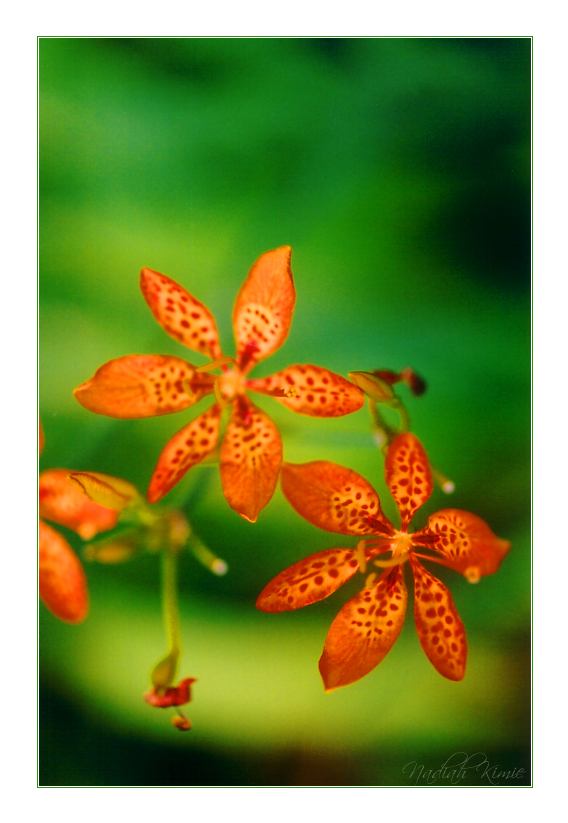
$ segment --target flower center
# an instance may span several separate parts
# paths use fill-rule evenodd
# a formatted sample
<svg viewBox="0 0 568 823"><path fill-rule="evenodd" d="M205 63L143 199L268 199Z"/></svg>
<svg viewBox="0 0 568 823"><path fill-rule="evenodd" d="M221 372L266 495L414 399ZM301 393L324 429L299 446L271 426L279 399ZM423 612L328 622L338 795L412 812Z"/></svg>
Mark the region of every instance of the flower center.
<svg viewBox="0 0 568 823"><path fill-rule="evenodd" d="M240 394L244 393L244 376L239 368L232 368L222 374L218 379L219 390L222 396L227 402L231 402Z"/></svg>
<svg viewBox="0 0 568 823"><path fill-rule="evenodd" d="M391 544L392 548L392 560L404 554L408 555L412 550L413 545L411 536L404 532L396 532ZM405 562L406 557L402 562Z"/></svg>
<svg viewBox="0 0 568 823"><path fill-rule="evenodd" d="M403 532L395 532L393 536L385 550L390 549L392 552L391 558L387 560L378 560L376 559L372 561L375 566L383 569L392 568L398 565L401 565L407 561L411 552L413 551L413 545L411 536ZM361 566L361 560L360 559L360 570L364 572L365 568ZM375 576L370 574L368 581Z"/></svg>

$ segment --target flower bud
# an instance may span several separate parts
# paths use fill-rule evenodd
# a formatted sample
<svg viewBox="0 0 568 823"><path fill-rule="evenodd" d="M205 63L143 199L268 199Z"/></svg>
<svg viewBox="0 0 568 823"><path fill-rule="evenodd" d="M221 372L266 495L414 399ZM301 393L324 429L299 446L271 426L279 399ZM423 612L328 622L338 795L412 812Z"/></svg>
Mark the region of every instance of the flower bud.
<svg viewBox="0 0 568 823"><path fill-rule="evenodd" d="M79 486L85 495L98 504L121 513L126 507L142 500L139 494L133 485L122 479L95 472L74 472L69 475L69 479Z"/></svg>
<svg viewBox="0 0 568 823"><path fill-rule="evenodd" d="M373 373L361 371L348 372L348 378L372 400L379 403L384 403L390 401L394 395L392 388L387 381Z"/></svg>

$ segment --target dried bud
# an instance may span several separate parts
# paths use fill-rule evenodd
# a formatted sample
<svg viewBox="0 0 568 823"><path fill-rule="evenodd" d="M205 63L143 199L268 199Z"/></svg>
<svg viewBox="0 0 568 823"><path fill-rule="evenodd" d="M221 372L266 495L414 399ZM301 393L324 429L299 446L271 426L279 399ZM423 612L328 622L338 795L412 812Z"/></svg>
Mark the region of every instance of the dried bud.
<svg viewBox="0 0 568 823"><path fill-rule="evenodd" d="M410 389L415 396L419 396L425 393L427 386L426 381L410 368L406 367L401 372L400 376L402 380Z"/></svg>
<svg viewBox="0 0 568 823"><path fill-rule="evenodd" d="M191 684L196 682L195 678L186 678L176 687L169 687L163 690L158 690L154 687L144 694L144 700L154 707L166 708L183 705L191 701Z"/></svg>
<svg viewBox="0 0 568 823"><path fill-rule="evenodd" d="M390 370L372 370L371 372L374 376L379 378L390 385L394 385L402 380L402 375Z"/></svg>
<svg viewBox="0 0 568 823"><path fill-rule="evenodd" d="M187 731L191 729L191 724L188 718L184 716L176 715L172 719L172 725L181 731Z"/></svg>

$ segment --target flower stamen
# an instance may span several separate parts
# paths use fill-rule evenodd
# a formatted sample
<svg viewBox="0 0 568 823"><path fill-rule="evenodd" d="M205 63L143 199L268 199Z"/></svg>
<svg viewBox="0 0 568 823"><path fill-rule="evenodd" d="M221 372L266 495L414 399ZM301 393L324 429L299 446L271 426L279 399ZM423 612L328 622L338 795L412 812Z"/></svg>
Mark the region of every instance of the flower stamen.
<svg viewBox="0 0 568 823"><path fill-rule="evenodd" d="M218 404L222 409L228 406L232 401L226 398L222 395L221 390L219 384L219 379L216 379L213 388L214 394Z"/></svg>
<svg viewBox="0 0 568 823"><path fill-rule="evenodd" d="M183 390L190 399L192 399L196 396L191 386L189 379L184 378L181 383Z"/></svg>
<svg viewBox="0 0 568 823"><path fill-rule="evenodd" d="M377 577L377 573L372 573L366 578L365 585L366 588L370 588L374 583Z"/></svg>
<svg viewBox="0 0 568 823"><path fill-rule="evenodd" d="M357 558L359 565L359 570L361 574L365 574L367 565L365 554L366 541L361 539L356 546Z"/></svg>
<svg viewBox="0 0 568 823"><path fill-rule="evenodd" d="M390 568L399 565L401 565L409 559L409 552L402 552L402 553L392 557L389 560L381 561L374 560L372 564L380 568Z"/></svg>
<svg viewBox="0 0 568 823"><path fill-rule="evenodd" d="M232 363L236 365L234 360L229 356L225 356L212 361L209 363L196 368L195 373L205 373L220 368L228 363Z"/></svg>

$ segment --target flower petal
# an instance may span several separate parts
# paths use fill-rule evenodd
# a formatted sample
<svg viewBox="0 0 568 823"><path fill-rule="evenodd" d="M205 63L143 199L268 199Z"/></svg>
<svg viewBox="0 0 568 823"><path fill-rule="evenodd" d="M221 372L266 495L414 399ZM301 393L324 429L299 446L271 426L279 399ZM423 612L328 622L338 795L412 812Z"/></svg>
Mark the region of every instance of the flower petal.
<svg viewBox="0 0 568 823"><path fill-rule="evenodd" d="M151 503L156 503L163 497L179 482L189 469L199 463L214 450L219 440L221 412L219 405L215 403L213 406L175 434L167 444L161 454L151 479L146 499Z"/></svg>
<svg viewBox="0 0 568 823"><path fill-rule="evenodd" d="M411 557L415 583L414 608L416 626L420 642L428 658L439 673L451 680L458 681L464 678L467 653L465 630L448 589L416 560Z"/></svg>
<svg viewBox="0 0 568 823"><path fill-rule="evenodd" d="M426 452L417 437L410 433L404 433L397 436L388 447L385 463L385 475L388 486L399 508L402 524L402 530L406 529L415 512L428 500L433 490L433 480Z"/></svg>
<svg viewBox="0 0 568 823"><path fill-rule="evenodd" d="M236 402L222 442L220 468L223 491L229 505L243 517L251 522L255 522L259 513L270 500L276 488L282 457L282 444L280 434L276 426L266 414L247 400L242 399L242 403Z"/></svg>
<svg viewBox="0 0 568 823"><path fill-rule="evenodd" d="M141 271L140 286L143 295L157 321L169 335L191 349L207 355L213 360L222 356L218 333L213 315L206 307L172 279L146 268Z"/></svg>
<svg viewBox="0 0 568 823"><path fill-rule="evenodd" d="M432 549L446 558L443 564L463 574L470 582L476 582L483 576L495 573L511 547L511 543L497 537L482 519L471 513L456 509L444 509L429 517L427 531L441 536Z"/></svg>
<svg viewBox="0 0 568 823"><path fill-rule="evenodd" d="M266 586L257 599L256 605L258 609L265 612L274 613L298 609L323 599L335 591L358 571L359 563L356 550L345 548L335 548L313 554L301 561L294 564L278 575ZM377 553L366 549L366 558L369 559Z"/></svg>
<svg viewBox="0 0 568 823"><path fill-rule="evenodd" d="M93 412L115 418L132 419L162 415L181 411L195 404L205 395L213 391L214 378L209 375L196 374L194 366L177 357L165 355L131 355L112 360L100 367L92 378L74 391L74 396L82 406Z"/></svg>
<svg viewBox="0 0 568 823"><path fill-rule="evenodd" d="M50 611L62 621L75 624L84 621L88 612L88 598L86 577L80 561L62 535L40 520L39 525L39 554L38 558L39 574L39 593L43 602Z"/></svg>
<svg viewBox="0 0 568 823"><path fill-rule="evenodd" d="M109 508L100 505L87 498L69 478L69 470L63 469L49 469L39 474L39 512L40 516L75 531L85 540L89 540L98 533L113 528L117 522L117 514Z"/></svg>
<svg viewBox="0 0 568 823"><path fill-rule="evenodd" d="M344 378L324 368L312 365L293 365L267 378L256 380L247 380L247 388L262 394L271 395L289 409L298 413L318 417L339 417L359 410L364 403L364 394L358 387Z"/></svg>
<svg viewBox="0 0 568 823"><path fill-rule="evenodd" d="M393 533L392 528L382 513L378 496L372 486L362 477L350 469L328 461L314 461L303 464L282 463L281 472L281 486L284 494L290 503L301 516L317 527L332 532L359 536L375 534ZM371 524L370 518L385 525L385 530L379 529Z"/></svg>
<svg viewBox="0 0 568 823"><path fill-rule="evenodd" d="M291 323L295 300L295 292L290 264L291 250L290 246L285 246L263 254L252 267L237 296L233 311L233 324L237 348L237 362L243 369L269 356L281 346L287 337Z"/></svg>
<svg viewBox="0 0 568 823"><path fill-rule="evenodd" d="M351 684L366 675L382 661L394 644L400 633L404 622L408 596L401 565L384 572L376 583L353 598L343 607L333 622L326 639L322 656L319 662L319 668L326 692Z"/></svg>

